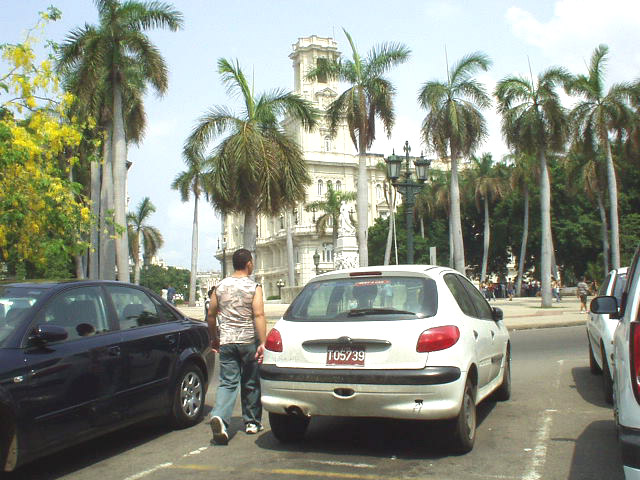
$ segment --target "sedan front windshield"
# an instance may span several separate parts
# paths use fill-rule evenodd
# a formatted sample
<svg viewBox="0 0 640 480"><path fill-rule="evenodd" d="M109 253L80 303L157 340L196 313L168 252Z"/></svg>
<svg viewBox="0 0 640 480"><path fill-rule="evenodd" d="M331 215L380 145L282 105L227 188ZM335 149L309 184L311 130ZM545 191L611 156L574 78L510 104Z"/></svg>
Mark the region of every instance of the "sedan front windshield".
<svg viewBox="0 0 640 480"><path fill-rule="evenodd" d="M2 348L5 341L27 315L30 310L44 291L42 288L17 287L6 286L0 288L0 348Z"/></svg>

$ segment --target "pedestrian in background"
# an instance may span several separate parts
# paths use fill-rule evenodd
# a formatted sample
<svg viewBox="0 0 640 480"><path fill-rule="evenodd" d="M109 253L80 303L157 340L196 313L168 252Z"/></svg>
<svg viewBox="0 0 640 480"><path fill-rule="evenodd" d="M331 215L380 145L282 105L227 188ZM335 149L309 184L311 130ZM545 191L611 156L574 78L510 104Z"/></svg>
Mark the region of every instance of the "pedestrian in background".
<svg viewBox="0 0 640 480"><path fill-rule="evenodd" d="M509 278L507 284L507 294L509 301L512 301L515 293L515 288L514 284L513 279Z"/></svg>
<svg viewBox="0 0 640 480"><path fill-rule="evenodd" d="M581 302L580 309L580 313L587 313L587 299L589 291L589 287L586 281L586 277L583 276L581 280L577 285L577 295Z"/></svg>
<svg viewBox="0 0 640 480"><path fill-rule="evenodd" d="M208 310L210 305L211 296L215 290L215 286L209 289L207 293L206 298L204 305L205 312L204 313L205 321L206 319L208 314Z"/></svg>
<svg viewBox="0 0 640 480"><path fill-rule="evenodd" d="M169 285L167 288L167 301L172 304L175 304L174 299L176 292L175 288L173 286Z"/></svg>
<svg viewBox="0 0 640 480"><path fill-rule="evenodd" d="M241 392L242 415L246 434L255 434L262 430L262 411L259 366L263 359L266 330L262 287L251 278L254 268L251 253L245 249L238 249L232 256L234 273L220 282L211 298L207 319L211 338L212 349L219 353L220 373L220 380L216 395L215 405L210 415L209 421L214 443L227 445L229 439L228 430L236 398L239 384Z"/></svg>
<svg viewBox="0 0 640 480"><path fill-rule="evenodd" d="M552 277L551 285L552 289L552 294L557 303L561 301L560 292L560 286L559 281Z"/></svg>

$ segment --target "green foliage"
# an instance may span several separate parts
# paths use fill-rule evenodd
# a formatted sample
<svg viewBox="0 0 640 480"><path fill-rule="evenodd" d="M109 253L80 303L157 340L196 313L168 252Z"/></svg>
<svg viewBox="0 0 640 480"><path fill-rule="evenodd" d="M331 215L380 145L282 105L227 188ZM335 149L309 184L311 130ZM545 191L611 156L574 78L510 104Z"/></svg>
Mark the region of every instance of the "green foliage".
<svg viewBox="0 0 640 480"><path fill-rule="evenodd" d="M176 293L182 294L184 298L188 298L188 288L190 275L190 271L185 269L181 269L174 267L163 267L156 265L148 265L143 268L141 274L140 284L159 294L161 293L162 289L170 285L176 289Z"/></svg>

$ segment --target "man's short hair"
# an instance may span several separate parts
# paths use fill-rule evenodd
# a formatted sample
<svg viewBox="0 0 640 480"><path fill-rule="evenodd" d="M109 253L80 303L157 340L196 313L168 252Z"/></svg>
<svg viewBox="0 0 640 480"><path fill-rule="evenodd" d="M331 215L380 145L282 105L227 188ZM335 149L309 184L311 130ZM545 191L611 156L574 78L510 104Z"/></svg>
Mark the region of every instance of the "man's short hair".
<svg viewBox="0 0 640 480"><path fill-rule="evenodd" d="M252 260L251 252L249 250L242 248L244 249L239 249L234 252L232 258L232 263L234 270L244 270L246 267L249 261L253 261Z"/></svg>

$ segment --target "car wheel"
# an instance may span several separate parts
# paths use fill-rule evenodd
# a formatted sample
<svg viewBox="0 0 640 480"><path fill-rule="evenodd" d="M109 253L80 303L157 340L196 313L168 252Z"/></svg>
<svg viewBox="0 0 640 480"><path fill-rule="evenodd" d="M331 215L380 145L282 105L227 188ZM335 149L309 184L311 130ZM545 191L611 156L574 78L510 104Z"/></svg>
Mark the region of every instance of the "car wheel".
<svg viewBox="0 0 640 480"><path fill-rule="evenodd" d="M593 354L592 346L589 337L588 339L589 361L590 372L595 375L596 374L600 374L601 370L597 363Z"/></svg>
<svg viewBox="0 0 640 480"><path fill-rule="evenodd" d="M272 431L277 440L283 443L288 443L302 440L303 438L309 423L309 418L304 416L298 415L277 414L269 411L269 420Z"/></svg>
<svg viewBox="0 0 640 480"><path fill-rule="evenodd" d="M603 361L602 375L603 383L603 388L605 401L609 404L613 404L613 383L611 373L608 366L608 360L607 362L605 351L603 346L601 346L602 357Z"/></svg>
<svg viewBox="0 0 640 480"><path fill-rule="evenodd" d="M196 424L201 421L204 413L204 404L206 391L206 387L203 374L200 368L194 364L190 363L184 366L177 377L177 380L174 388L173 405L171 416L171 422L177 428L185 428Z"/></svg>
<svg viewBox="0 0 640 480"><path fill-rule="evenodd" d="M461 453L468 453L473 449L476 433L476 416L475 393L475 386L469 377L466 382L460 411L458 415L452 422L452 440L451 445L454 452Z"/></svg>
<svg viewBox="0 0 640 480"><path fill-rule="evenodd" d="M495 393L495 399L499 401L506 401L510 399L511 395L511 359L510 348L507 348L507 350L504 367L502 383L498 388Z"/></svg>

